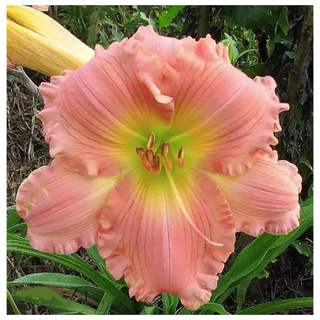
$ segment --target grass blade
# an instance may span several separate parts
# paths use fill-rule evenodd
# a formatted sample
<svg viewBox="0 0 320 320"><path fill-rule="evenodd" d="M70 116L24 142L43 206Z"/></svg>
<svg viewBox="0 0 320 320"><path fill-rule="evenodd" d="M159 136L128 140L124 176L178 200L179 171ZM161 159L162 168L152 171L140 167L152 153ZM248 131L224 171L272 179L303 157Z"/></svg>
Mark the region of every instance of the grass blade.
<svg viewBox="0 0 320 320"><path fill-rule="evenodd" d="M227 312L222 305L216 303L212 303L208 302L199 309L200 310L208 311L212 311L221 315L229 315L231 314Z"/></svg>
<svg viewBox="0 0 320 320"><path fill-rule="evenodd" d="M300 226L288 234L279 236L265 233L260 236L256 239L239 254L232 266L225 275L221 277L218 283L218 288L213 293L211 300L213 302L221 303L240 285L244 283L249 282L260 274L269 262L273 260L287 248L291 244L309 227L313 224L313 198L312 198L302 204L302 208L300 222Z"/></svg>
<svg viewBox="0 0 320 320"><path fill-rule="evenodd" d="M95 314L96 310L86 305L81 304L72 300L64 298L52 289L47 287L36 287L32 288L26 289L16 291L15 295L13 296L14 300L22 301L40 305L50 308L56 308L60 310L63 310L71 312L76 312L81 314L88 315Z"/></svg>
<svg viewBox="0 0 320 320"><path fill-rule="evenodd" d="M107 315L109 312L111 306L113 302L113 298L106 292L105 292L102 298L96 311L96 315Z"/></svg>
<svg viewBox="0 0 320 320"><path fill-rule="evenodd" d="M27 240L15 235L7 234L8 241L7 242L7 251L17 253L25 253L23 254L41 258L52 261L65 266L80 273L81 274L91 280L99 286L102 290L107 291L109 295L118 300L123 306L126 310L124 311L130 314L136 312L136 309L132 300L120 290L107 278L98 272L93 269L89 264L81 259L77 259L70 255L60 255L53 253L46 253L38 251L32 248Z"/></svg>
<svg viewBox="0 0 320 320"><path fill-rule="evenodd" d="M7 288L7 298L12 308L15 315L19 315L21 314L9 290Z"/></svg>
<svg viewBox="0 0 320 320"><path fill-rule="evenodd" d="M141 313L139 314L142 315L150 315L154 314L154 312L156 309L156 307L154 306L144 306L144 307Z"/></svg>
<svg viewBox="0 0 320 320"><path fill-rule="evenodd" d="M86 250L91 258L95 263L98 267L101 273L105 276L111 281L115 283L115 280L107 270L105 266L105 260L102 259L98 252L96 244L90 248L86 249Z"/></svg>
<svg viewBox="0 0 320 320"><path fill-rule="evenodd" d="M294 309L294 308L309 307L313 307L313 297L308 297L306 298L298 298L282 300L264 303L257 306L246 309L241 311L236 314L240 315L259 315L268 314L280 311Z"/></svg>
<svg viewBox="0 0 320 320"><path fill-rule="evenodd" d="M244 306L246 292L249 285L249 283L243 283L237 287L237 312L240 312L243 308L243 304Z"/></svg>
<svg viewBox="0 0 320 320"><path fill-rule="evenodd" d="M176 313L176 309L179 302L179 297L167 293L163 293L162 295L163 307L163 311L165 315L173 315Z"/></svg>
<svg viewBox="0 0 320 320"><path fill-rule="evenodd" d="M16 206L10 206L12 207L7 207L8 216L7 217L7 227L8 231L10 229L19 223L20 219L20 218L16 210Z"/></svg>
<svg viewBox="0 0 320 320"><path fill-rule="evenodd" d="M87 281L81 278L76 276L66 275L58 273L38 273L36 274L32 274L24 276L13 281L7 283L8 288L9 287L27 285L37 284L38 285L58 287L70 289L78 289L80 288L86 291L92 292L94 294L98 296L103 296L104 292Z"/></svg>
<svg viewBox="0 0 320 320"><path fill-rule="evenodd" d="M26 223L20 223L16 224L7 229L7 232L10 233L16 233L19 229L19 231L23 231L23 232L25 235L27 231L27 227Z"/></svg>

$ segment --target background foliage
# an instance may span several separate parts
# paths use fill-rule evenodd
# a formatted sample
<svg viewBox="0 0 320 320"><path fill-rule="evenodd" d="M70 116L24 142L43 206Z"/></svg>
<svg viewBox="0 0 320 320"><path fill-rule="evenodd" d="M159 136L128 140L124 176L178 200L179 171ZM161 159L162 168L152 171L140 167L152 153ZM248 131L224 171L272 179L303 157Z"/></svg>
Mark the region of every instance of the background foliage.
<svg viewBox="0 0 320 320"><path fill-rule="evenodd" d="M290 103L291 111L281 115L282 132L277 134L281 141L277 147L280 157L296 164L303 178L301 226L288 235L278 236L264 234L256 239L240 234L235 252L231 257L210 302L194 312L182 307L177 297L167 294L160 296L150 305L139 303L128 297L128 288L122 280L116 282L106 269L95 247L69 255L61 255L38 252L31 247L26 238L26 225L19 219L14 206L8 208L7 277L8 313L70 314L227 314L312 313L313 295L313 133L313 6L50 6L49 15L63 25L76 36L92 48L97 42L106 48L111 43L133 35L139 26L151 24L160 34L180 38L187 36L199 38L209 33L217 41L229 46L231 62L250 77L272 75L278 84L277 93L281 100ZM32 170L50 161L47 149L41 135L41 128L35 117L43 103L37 95L18 85L8 77L8 204L13 205L18 186ZM36 84L48 79L44 76L27 70L28 74Z"/></svg>

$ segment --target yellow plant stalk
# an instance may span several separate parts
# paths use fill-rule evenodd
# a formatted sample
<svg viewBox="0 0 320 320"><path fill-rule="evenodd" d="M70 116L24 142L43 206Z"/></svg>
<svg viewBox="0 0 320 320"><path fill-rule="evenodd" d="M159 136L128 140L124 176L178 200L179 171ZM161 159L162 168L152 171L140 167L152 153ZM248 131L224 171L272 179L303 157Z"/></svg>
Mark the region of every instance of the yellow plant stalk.
<svg viewBox="0 0 320 320"><path fill-rule="evenodd" d="M94 55L94 51L79 40L54 20L45 14L29 7L12 5L7 5L7 53L14 65L20 65L38 71L47 75L60 75L65 69L74 70L89 61Z"/></svg>

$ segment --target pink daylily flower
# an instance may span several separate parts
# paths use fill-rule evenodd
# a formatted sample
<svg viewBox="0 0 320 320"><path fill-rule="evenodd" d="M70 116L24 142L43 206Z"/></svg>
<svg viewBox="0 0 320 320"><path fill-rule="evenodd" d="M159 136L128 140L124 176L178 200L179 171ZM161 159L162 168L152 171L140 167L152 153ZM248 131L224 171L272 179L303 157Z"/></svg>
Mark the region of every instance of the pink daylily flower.
<svg viewBox="0 0 320 320"><path fill-rule="evenodd" d="M39 250L70 254L82 246L86 248L96 243L110 273L118 280L123 276L130 287L129 294L139 300L150 302L160 293L167 292L179 296L186 307L195 310L209 300L227 259L234 249L235 232L242 231L254 236L264 232L284 234L298 226L300 210L298 195L301 189L301 179L295 166L285 161L278 161L277 153L269 146L278 143L273 131L281 131L278 114L289 109L288 104L280 103L275 93L276 84L271 77L251 79L230 64L227 47L217 43L209 37L196 41L189 37L182 40L160 36L150 27L141 27L132 38L111 44L107 50L97 45L95 57L74 72L66 71L60 76L51 77L51 83L43 83L40 88L45 100L45 107L39 115L44 127L44 134L54 162L35 171L21 185L17 198L17 210L28 225L28 236L32 245Z"/></svg>

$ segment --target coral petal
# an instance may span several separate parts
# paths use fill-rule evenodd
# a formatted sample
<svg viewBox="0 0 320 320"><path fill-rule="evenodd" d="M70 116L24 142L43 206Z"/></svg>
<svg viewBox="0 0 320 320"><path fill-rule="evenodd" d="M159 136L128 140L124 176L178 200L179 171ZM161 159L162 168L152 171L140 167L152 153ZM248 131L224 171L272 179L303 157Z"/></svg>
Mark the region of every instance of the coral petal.
<svg viewBox="0 0 320 320"><path fill-rule="evenodd" d="M229 211L229 207L224 198L211 179L204 175L185 168L182 172L174 175L174 180L178 191L174 191L165 172L153 177L125 175L117 184L111 192L108 204L101 213L98 240L97 241L100 255L104 258L111 274L118 278L123 274L126 280L131 286L129 291L131 296L135 295L137 300L150 302L158 293L167 292L180 296L184 304L192 308L196 308L209 300L211 295L210 291L216 287L217 279L216 274L222 270L223 264L233 250L235 228ZM181 201L197 228L209 239L218 243L223 243L223 247L213 245L204 240L194 229L186 219L181 206ZM125 259L125 264L121 259L117 268L113 268L115 257Z"/></svg>
<svg viewBox="0 0 320 320"><path fill-rule="evenodd" d="M97 179L89 178L65 169L59 162L55 161L51 165L42 167L34 171L20 186L17 197L17 210L19 214L26 222L28 226L28 237L32 246L41 251L63 253L70 253L76 251L81 246L88 248L92 246L96 241L99 215L101 210L107 201L110 188L115 184L115 179Z"/></svg>
<svg viewBox="0 0 320 320"><path fill-rule="evenodd" d="M267 232L275 234L286 234L299 225L300 210L299 199L298 195L301 190L301 177L297 172L297 168L292 164L286 161L278 161L276 150L269 154L261 152L256 155L256 159L250 170L239 176L235 177L224 176L216 174L211 176L220 188L225 196L229 204L235 220L237 231L242 231L253 236L257 236L263 232Z"/></svg>
<svg viewBox="0 0 320 320"><path fill-rule="evenodd" d="M162 94L159 84L161 79L161 71L164 67L163 62L156 56L147 52L143 46L133 39L111 44L107 51L96 46L96 56L84 66L73 72L65 72L59 77L52 77L50 84L41 84L40 89L45 99L46 104L44 110L40 111L39 117L43 122L46 141L50 144L50 152L51 156L58 159L69 169L93 176L111 176L118 175L133 167L137 159L135 149L136 145L144 145L147 137L156 127L161 129L171 125L174 108L172 98ZM146 134L141 136L140 131Z"/></svg>
<svg viewBox="0 0 320 320"><path fill-rule="evenodd" d="M167 87L163 90L164 94L174 97L175 115L172 127L173 134L177 132L182 132L175 139L188 150L188 149L197 154L198 161L195 165L202 170L228 175L238 175L250 168L254 160L255 153L260 150L271 152L270 145L274 145L278 142L274 137L274 129L280 130L278 113L287 109L287 105L280 103L275 93L275 81L270 77L251 79L232 65L227 57L227 51L222 44L217 44L209 36L193 44L194 50L189 49L191 44L186 45L181 42L179 50L169 59L162 77L170 79Z"/></svg>
<svg viewBox="0 0 320 320"><path fill-rule="evenodd" d="M168 60L171 56L177 52L181 43L193 43L196 41L190 37L184 38L186 39L181 40L171 37L167 37L158 35L150 25L146 27L140 27L133 37L134 39L143 44L144 47L149 51L159 56L164 60Z"/></svg>

